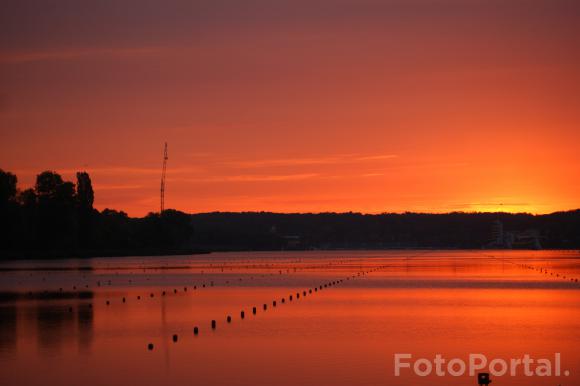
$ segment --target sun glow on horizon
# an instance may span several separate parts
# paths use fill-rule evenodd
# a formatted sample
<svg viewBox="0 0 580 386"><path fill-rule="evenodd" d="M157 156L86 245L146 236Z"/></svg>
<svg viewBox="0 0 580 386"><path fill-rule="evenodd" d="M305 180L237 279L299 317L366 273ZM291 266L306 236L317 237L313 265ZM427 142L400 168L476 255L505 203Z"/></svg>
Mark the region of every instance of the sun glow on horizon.
<svg viewBox="0 0 580 386"><path fill-rule="evenodd" d="M96 187L96 208L115 208L136 216L158 210L163 142L169 142L166 205L186 212L233 211L322 212L401 212L498 211L543 213L580 208L579 108L580 102L577 39L580 24L560 1L531 0L526 8L518 2L462 2L443 0L436 5L424 2L348 0L337 4L322 0L281 2L273 5L227 1L227 9L211 2L201 14L196 3L144 7L136 0L116 5L134 16L130 19L111 18L110 10L98 4L71 3L50 13L34 12L33 8L9 6L10 20L30 20L26 24L0 23L4 38L0 53L0 74L4 83L0 98L0 168L18 174L20 188L33 186L36 173L53 169L71 180L77 170L88 170Z"/></svg>

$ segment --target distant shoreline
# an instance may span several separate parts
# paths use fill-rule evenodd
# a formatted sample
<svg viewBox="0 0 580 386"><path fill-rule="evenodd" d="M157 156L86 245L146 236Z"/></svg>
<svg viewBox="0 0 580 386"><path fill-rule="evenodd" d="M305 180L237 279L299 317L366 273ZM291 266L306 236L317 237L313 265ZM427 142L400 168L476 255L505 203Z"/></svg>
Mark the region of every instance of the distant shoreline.
<svg viewBox="0 0 580 386"><path fill-rule="evenodd" d="M0 261L13 260L42 260L65 259L83 259L88 258L111 257L158 256L193 255L209 254L212 251L201 249L172 249L168 250L158 249L133 249L129 250L105 250L97 251L93 250L81 251L0 251Z"/></svg>
<svg viewBox="0 0 580 386"><path fill-rule="evenodd" d="M201 255L216 253L273 252L356 252L403 251L421 250L428 251L460 251L464 250L473 251L491 252L496 251L538 251L534 249L485 249L465 248L443 247L411 247L381 248L340 248L318 249L211 249L184 249L162 250L151 250L103 251L65 252L57 252L53 251L43 252L36 251L24 252L17 252L13 251L0 253L0 262L4 261L43 260L74 259L107 258L142 257ZM546 248L539 251L580 251L576 248Z"/></svg>

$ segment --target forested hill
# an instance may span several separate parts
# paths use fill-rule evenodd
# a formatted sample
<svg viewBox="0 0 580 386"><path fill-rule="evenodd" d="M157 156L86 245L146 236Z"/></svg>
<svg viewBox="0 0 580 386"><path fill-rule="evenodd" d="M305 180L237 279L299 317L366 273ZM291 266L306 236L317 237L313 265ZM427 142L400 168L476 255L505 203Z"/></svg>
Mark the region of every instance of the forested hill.
<svg viewBox="0 0 580 386"><path fill-rule="evenodd" d="M481 248L490 244L494 224L499 220L506 234L530 231L537 233L542 248L580 249L580 210L543 215L496 213L464 213L430 214L407 213L401 214L379 214L375 215L355 213L287 214L261 212L228 213L224 212L205 213L193 215L194 238L195 244L205 248L227 250L245 249L256 250L277 249L400 248Z"/></svg>

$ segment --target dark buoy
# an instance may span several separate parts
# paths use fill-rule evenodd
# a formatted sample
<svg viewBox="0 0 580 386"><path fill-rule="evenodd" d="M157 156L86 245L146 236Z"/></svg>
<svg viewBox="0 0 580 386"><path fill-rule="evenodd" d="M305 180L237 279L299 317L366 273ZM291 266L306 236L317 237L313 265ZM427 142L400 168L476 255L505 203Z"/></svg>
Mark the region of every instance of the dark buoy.
<svg viewBox="0 0 580 386"><path fill-rule="evenodd" d="M277 304L275 300L274 300L272 304L274 308L275 307L276 307Z"/></svg>
<svg viewBox="0 0 580 386"><path fill-rule="evenodd" d="M263 310L266 310L267 308L267 304L263 304Z"/></svg>
<svg viewBox="0 0 580 386"><path fill-rule="evenodd" d="M152 294L151 292L150 297L153 298L154 296L153 292Z"/></svg>
<svg viewBox="0 0 580 386"><path fill-rule="evenodd" d="M285 298L282 298L281 301L281 303L285 303Z"/></svg>
<svg viewBox="0 0 580 386"><path fill-rule="evenodd" d="M122 299L123 304L124 303L126 302L126 298L124 296Z"/></svg>
<svg viewBox="0 0 580 386"><path fill-rule="evenodd" d="M175 333L172 337L173 342L177 342L178 340L178 335L176 334Z"/></svg>
<svg viewBox="0 0 580 386"><path fill-rule="evenodd" d="M289 301L292 301L292 295L289 295Z"/></svg>
<svg viewBox="0 0 580 386"><path fill-rule="evenodd" d="M110 305L110 301L108 299L106 302L106 305Z"/></svg>
<svg viewBox="0 0 580 386"><path fill-rule="evenodd" d="M137 296L137 299L140 300L141 298L141 296Z"/></svg>
<svg viewBox="0 0 580 386"><path fill-rule="evenodd" d="M216 322L217 321L213 320L212 319L211 324L212 329L215 329L216 327Z"/></svg>
<svg viewBox="0 0 580 386"><path fill-rule="evenodd" d="M228 323L231 323L231 316L228 315L226 319Z"/></svg>
<svg viewBox="0 0 580 386"><path fill-rule="evenodd" d="M164 290L162 293L162 296L165 296L166 294L166 293Z"/></svg>
<svg viewBox="0 0 580 386"><path fill-rule="evenodd" d="M253 314L256 314L257 310L256 307L253 307L253 311L252 309Z"/></svg>
<svg viewBox="0 0 580 386"><path fill-rule="evenodd" d="M147 347L149 351L150 350L153 350L154 346L152 343L149 343Z"/></svg>
<svg viewBox="0 0 580 386"><path fill-rule="evenodd" d="M488 373L478 373L478 377L477 375L478 381L478 385L481 386L486 386L493 382L490 379L490 374Z"/></svg>
<svg viewBox="0 0 580 386"><path fill-rule="evenodd" d="M240 314L241 319L244 319L245 317L245 312L243 311L241 311Z"/></svg>
<svg viewBox="0 0 580 386"><path fill-rule="evenodd" d="M177 293L177 289L174 289L174 293Z"/></svg>
<svg viewBox="0 0 580 386"><path fill-rule="evenodd" d="M199 331L198 327L197 326L193 328L193 331L194 335L198 335Z"/></svg>

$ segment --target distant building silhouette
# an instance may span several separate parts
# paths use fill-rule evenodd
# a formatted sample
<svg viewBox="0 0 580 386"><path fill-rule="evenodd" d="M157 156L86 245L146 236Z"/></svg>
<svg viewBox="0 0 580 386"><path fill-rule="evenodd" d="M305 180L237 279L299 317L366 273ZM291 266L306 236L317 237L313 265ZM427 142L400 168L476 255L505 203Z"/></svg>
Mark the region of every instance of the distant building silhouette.
<svg viewBox="0 0 580 386"><path fill-rule="evenodd" d="M492 222L491 233L491 239L490 244L500 246L504 244L504 237L503 224L500 220L496 220Z"/></svg>
<svg viewBox="0 0 580 386"><path fill-rule="evenodd" d="M485 248L493 249L497 248L502 249L542 249L540 241L540 232L535 229L531 229L520 231L505 231L503 224L499 219L493 221L491 228L491 237L489 243L485 245Z"/></svg>

